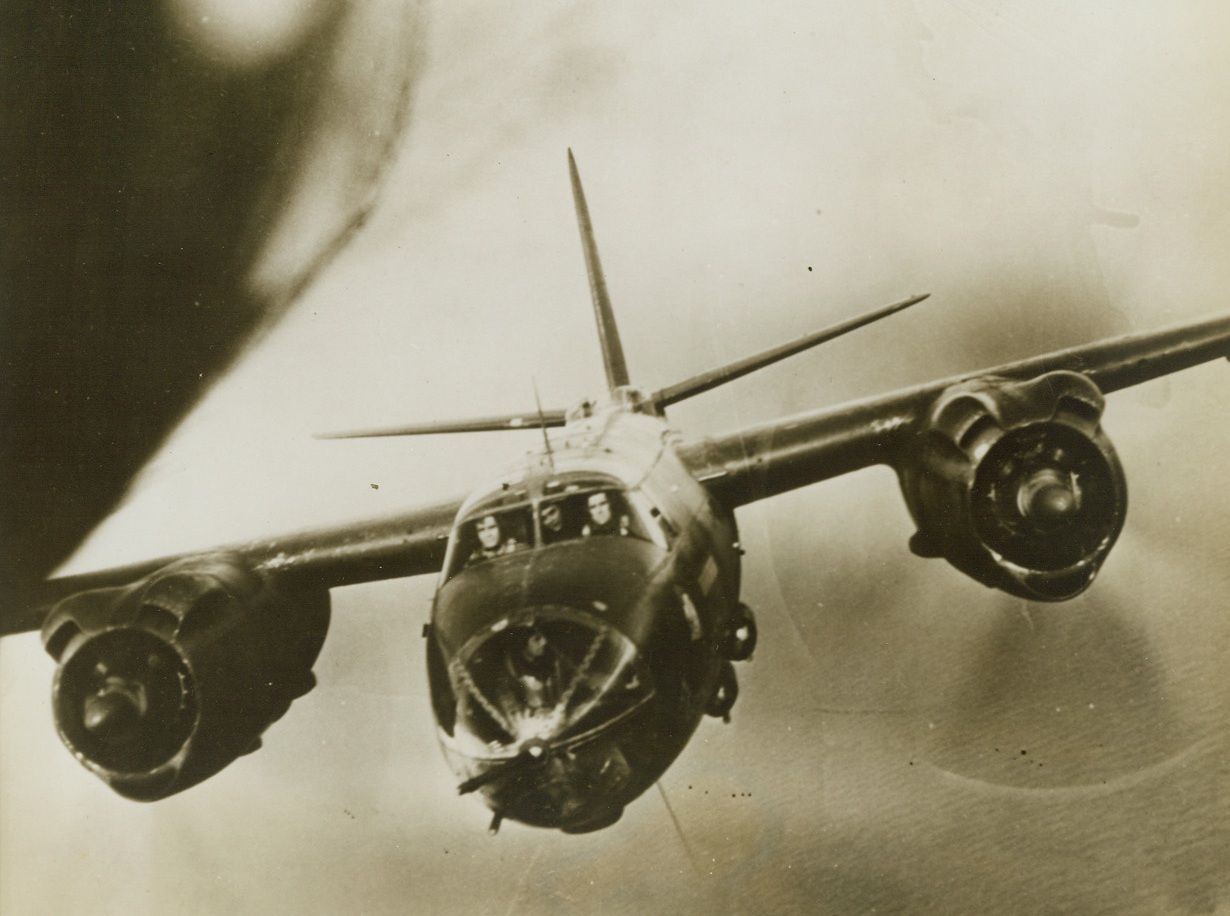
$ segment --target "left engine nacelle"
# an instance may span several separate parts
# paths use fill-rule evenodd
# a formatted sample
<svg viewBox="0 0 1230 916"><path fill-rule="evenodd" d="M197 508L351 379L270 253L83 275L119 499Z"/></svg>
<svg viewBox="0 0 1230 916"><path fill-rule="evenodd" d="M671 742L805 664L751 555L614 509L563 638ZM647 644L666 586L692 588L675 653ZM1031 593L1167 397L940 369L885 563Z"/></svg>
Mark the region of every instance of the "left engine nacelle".
<svg viewBox="0 0 1230 916"><path fill-rule="evenodd" d="M1058 601L1076 596L1089 586L1124 526L1128 496L1122 467L1100 424L1105 399L1094 383L1079 373L1056 371L1022 383L992 376L954 385L942 393L928 411L912 451L898 468L903 493L918 529L909 546L919 556L940 557L982 583L1031 600Z"/></svg>
<svg viewBox="0 0 1230 916"><path fill-rule="evenodd" d="M164 798L212 776L240 756L259 747L261 733L316 683L311 671L326 634L330 615L329 592L324 588L290 589L249 569L238 556L220 555L179 560L131 585L77 593L57 604L41 629L44 646L58 664L53 686L53 710L59 735L78 760L123 796L144 802Z"/></svg>

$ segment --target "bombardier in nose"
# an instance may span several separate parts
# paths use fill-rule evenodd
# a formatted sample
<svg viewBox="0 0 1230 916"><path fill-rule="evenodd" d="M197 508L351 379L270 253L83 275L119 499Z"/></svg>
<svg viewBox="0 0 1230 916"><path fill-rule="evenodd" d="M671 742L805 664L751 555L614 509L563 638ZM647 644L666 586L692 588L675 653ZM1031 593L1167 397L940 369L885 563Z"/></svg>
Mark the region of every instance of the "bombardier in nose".
<svg viewBox="0 0 1230 916"><path fill-rule="evenodd" d="M521 610L490 625L471 638L449 665L448 675L457 713L452 734L444 742L446 753L461 779L459 792L481 791L499 819L505 816L527 823L581 832L607 825L622 813L622 793L630 774L630 765L610 731L653 696L634 644L615 628L585 611L561 606L539 606Z"/></svg>

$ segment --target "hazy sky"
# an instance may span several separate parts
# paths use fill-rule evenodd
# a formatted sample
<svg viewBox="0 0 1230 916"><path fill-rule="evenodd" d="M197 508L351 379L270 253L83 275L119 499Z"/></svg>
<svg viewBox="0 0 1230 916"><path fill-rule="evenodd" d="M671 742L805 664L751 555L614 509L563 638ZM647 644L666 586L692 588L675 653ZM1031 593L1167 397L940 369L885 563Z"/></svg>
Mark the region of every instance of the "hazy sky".
<svg viewBox="0 0 1230 916"><path fill-rule="evenodd" d="M312 432L533 408L535 382L548 408L597 392L603 378L567 181L565 148L578 156L633 379L651 389L915 291L933 300L886 323L671 410L684 433L700 435L1114 333L1147 329L1227 309L1230 238L1230 75L1224 62L1230 12L1216 2L1096 4L881 0L873 3L429 4L425 68L399 161L370 223L286 319L189 418L122 510L83 549L78 569L368 514L456 494L535 442L515 435L347 442L314 441ZM729 726L707 722L662 783L680 830L657 792L645 794L611 830L571 838L509 824L493 839L481 804L458 797L433 735L419 635L434 584L424 579L339 590L315 690L265 735L265 748L181 796L144 806L115 797L61 748L47 702L53 668L32 633L0 646L0 912L183 913L991 912L1230 913L1230 788L1225 765L1230 703L1230 490L1225 486L1230 370L1223 362L1113 397L1105 419L1127 470L1132 503L1122 539L1089 595L1055 608L1004 598L905 548L912 529L891 473L879 468L775 499L741 514L747 599L761 617L761 643Z"/></svg>

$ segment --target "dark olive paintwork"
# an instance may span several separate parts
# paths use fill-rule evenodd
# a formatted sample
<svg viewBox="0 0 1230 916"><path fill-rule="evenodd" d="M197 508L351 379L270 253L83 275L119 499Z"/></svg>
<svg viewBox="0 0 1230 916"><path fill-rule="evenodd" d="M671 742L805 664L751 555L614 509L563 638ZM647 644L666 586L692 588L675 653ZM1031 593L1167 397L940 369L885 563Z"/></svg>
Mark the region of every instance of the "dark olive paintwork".
<svg viewBox="0 0 1230 916"><path fill-rule="evenodd" d="M628 491L658 527L652 538L624 535L579 537L498 556L455 572L440 586L433 609L429 651L429 678L445 753L462 781L480 779L495 768L509 768L481 785L485 801L501 816L578 833L604 826L657 779L683 749L713 696L724 661L721 640L738 604L739 556L734 516L711 499L677 458L674 435L658 417L615 410L585 419L552 440L551 450L530 455L526 464L470 499L459 513L457 530L501 501L503 494L516 494L512 502L536 509L571 481L607 481ZM546 750L535 764L510 767L507 753L468 756L456 747L451 730L459 701L457 668L463 648L487 632L495 639L511 624L524 627L559 608L617 632L635 649L638 678L647 679L653 692L630 712L619 707L607 722L586 721L578 736L562 725L525 743L532 751ZM482 685L490 693L500 685Z"/></svg>

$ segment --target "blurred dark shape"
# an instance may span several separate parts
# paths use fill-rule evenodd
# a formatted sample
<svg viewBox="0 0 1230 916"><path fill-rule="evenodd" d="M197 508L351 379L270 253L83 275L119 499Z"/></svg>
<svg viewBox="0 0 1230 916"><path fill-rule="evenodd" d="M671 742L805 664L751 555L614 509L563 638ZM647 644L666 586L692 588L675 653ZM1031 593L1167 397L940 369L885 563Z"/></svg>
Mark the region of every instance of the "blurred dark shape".
<svg viewBox="0 0 1230 916"><path fill-rule="evenodd" d="M130 3L14 1L6 4L1 24L0 159L3 222L0 303L0 591L9 603L50 572L117 503L129 481L210 382L226 369L252 335L276 319L361 223L403 128L419 63L417 6L406 4L321 4L308 0L269 11L211 0Z"/></svg>

